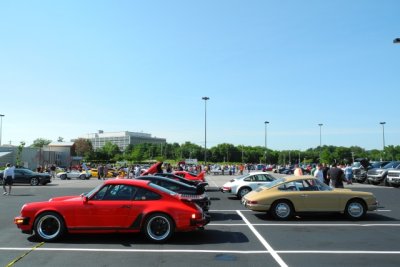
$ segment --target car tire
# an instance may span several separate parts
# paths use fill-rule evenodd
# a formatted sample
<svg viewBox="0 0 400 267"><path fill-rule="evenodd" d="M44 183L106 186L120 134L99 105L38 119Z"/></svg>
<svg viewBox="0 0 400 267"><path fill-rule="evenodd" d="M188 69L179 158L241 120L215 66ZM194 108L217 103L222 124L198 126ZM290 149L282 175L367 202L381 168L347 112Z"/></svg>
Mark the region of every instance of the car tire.
<svg viewBox="0 0 400 267"><path fill-rule="evenodd" d="M384 185L388 187L390 186L390 184L387 179L386 177L384 180Z"/></svg>
<svg viewBox="0 0 400 267"><path fill-rule="evenodd" d="M30 179L30 184L31 186L35 186L39 185L40 181L38 177L34 177Z"/></svg>
<svg viewBox="0 0 400 267"><path fill-rule="evenodd" d="M345 215L350 219L354 220L358 220L362 218L366 215L367 209L366 211L366 206L364 202L358 199L353 199L348 202L345 209Z"/></svg>
<svg viewBox="0 0 400 267"><path fill-rule="evenodd" d="M37 217L34 223L34 228L35 236L44 241L50 242L59 239L65 232L65 224L63 218L59 214L52 212L44 212Z"/></svg>
<svg viewBox="0 0 400 267"><path fill-rule="evenodd" d="M81 174L79 178L82 180L85 180L86 179L86 175L82 174L82 176Z"/></svg>
<svg viewBox="0 0 400 267"><path fill-rule="evenodd" d="M148 239L153 242L158 243L162 243L166 241L173 235L175 228L173 220L168 215L161 213L156 213L149 215L146 219L142 230L146 237Z"/></svg>
<svg viewBox="0 0 400 267"><path fill-rule="evenodd" d="M249 187L244 187L240 189L237 194L237 197L240 199L245 195L252 191L253 190Z"/></svg>
<svg viewBox="0 0 400 267"><path fill-rule="evenodd" d="M62 174L60 177L61 180L66 180L67 179L67 175L66 174Z"/></svg>
<svg viewBox="0 0 400 267"><path fill-rule="evenodd" d="M288 220L292 218L294 214L294 208L291 202L286 200L276 200L278 201L274 202L269 212L270 212L273 218L279 220Z"/></svg>

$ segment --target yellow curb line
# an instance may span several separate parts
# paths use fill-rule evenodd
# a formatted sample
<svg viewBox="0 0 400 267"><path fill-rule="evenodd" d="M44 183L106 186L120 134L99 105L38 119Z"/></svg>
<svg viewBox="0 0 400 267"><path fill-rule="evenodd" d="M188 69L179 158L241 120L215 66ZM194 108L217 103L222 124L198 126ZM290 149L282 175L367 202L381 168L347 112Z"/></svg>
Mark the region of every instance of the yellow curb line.
<svg viewBox="0 0 400 267"><path fill-rule="evenodd" d="M37 248L41 247L44 243L45 242L42 242L40 243L32 248L32 249L23 254L12 261L7 265L4 267L10 267L12 266L17 262L26 256Z"/></svg>

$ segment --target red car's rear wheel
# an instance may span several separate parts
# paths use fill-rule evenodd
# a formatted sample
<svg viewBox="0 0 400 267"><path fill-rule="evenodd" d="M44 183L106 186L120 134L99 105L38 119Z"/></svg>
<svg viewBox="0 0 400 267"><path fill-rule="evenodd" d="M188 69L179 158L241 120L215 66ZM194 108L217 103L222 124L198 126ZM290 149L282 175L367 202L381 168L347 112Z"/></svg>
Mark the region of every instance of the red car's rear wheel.
<svg viewBox="0 0 400 267"><path fill-rule="evenodd" d="M171 218L167 215L162 213L154 213L156 214L152 214L146 218L143 229L144 234L145 234L148 239L154 242L160 243L164 242L170 238L174 232L175 226L174 228L174 223Z"/></svg>

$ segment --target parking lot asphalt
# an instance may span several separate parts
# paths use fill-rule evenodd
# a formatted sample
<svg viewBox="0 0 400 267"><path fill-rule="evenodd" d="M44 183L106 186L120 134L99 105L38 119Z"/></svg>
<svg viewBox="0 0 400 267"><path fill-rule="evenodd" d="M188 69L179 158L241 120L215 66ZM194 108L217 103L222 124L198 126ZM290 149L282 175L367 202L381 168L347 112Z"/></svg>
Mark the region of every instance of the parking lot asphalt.
<svg viewBox="0 0 400 267"><path fill-rule="evenodd" d="M101 182L96 179L86 180L56 180L46 186L14 186L12 196L0 196L0 266L202 266L206 265L217 266L399 266L400 262L400 190L388 187L358 184L346 186L352 189L373 192L380 203L378 211L368 213L366 218L360 221L350 221L340 214L325 214L301 216L285 222L275 221L264 213L258 213L246 210L235 196L218 192L218 187L235 176L217 176L211 175L206 178L209 183L208 193L211 198L211 223L202 231L177 234L165 244L151 244L141 234L79 235L69 235L54 243L42 243L27 235L21 233L13 223L14 216L18 215L22 205L27 202L46 200L54 196L75 195L88 191Z"/></svg>

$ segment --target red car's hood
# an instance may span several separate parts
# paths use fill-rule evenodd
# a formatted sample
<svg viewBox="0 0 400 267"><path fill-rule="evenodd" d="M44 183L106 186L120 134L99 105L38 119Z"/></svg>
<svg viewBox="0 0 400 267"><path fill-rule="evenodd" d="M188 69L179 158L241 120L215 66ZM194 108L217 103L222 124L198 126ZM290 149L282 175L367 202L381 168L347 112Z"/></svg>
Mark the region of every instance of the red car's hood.
<svg viewBox="0 0 400 267"><path fill-rule="evenodd" d="M79 200L80 202L82 199L82 197L80 196L64 196L60 197L55 197L50 199L49 201L75 201Z"/></svg>

